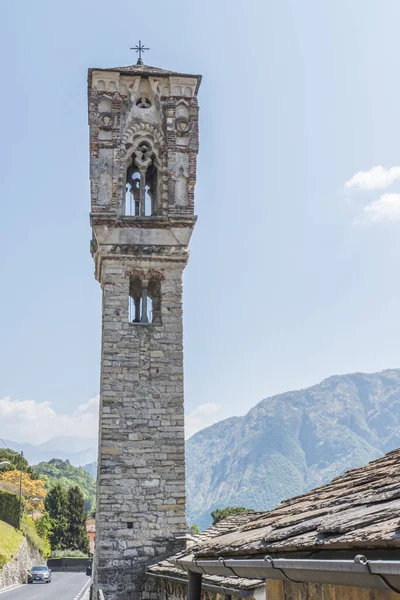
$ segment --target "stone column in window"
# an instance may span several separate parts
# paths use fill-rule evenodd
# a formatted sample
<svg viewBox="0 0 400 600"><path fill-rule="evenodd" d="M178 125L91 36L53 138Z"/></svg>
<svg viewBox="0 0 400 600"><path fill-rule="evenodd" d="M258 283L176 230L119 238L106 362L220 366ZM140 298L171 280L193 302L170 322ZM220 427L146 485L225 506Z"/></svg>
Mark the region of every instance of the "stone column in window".
<svg viewBox="0 0 400 600"><path fill-rule="evenodd" d="M142 313L140 321L142 323L149 323L148 313L147 302L147 284L143 284L142 291Z"/></svg>
<svg viewBox="0 0 400 600"><path fill-rule="evenodd" d="M125 200L126 204L125 205L125 214L128 215L132 215L132 201L133 197L132 188L132 176L133 172L132 165L127 169L127 175L126 188L127 194Z"/></svg>
<svg viewBox="0 0 400 600"><path fill-rule="evenodd" d="M140 170L140 216L145 216L145 202L146 182L146 175L147 167L141 167Z"/></svg>
<svg viewBox="0 0 400 600"><path fill-rule="evenodd" d="M134 322L140 322L141 317L140 312L140 305L141 299L140 297L136 297L135 299L134 297L134 305L135 309Z"/></svg>
<svg viewBox="0 0 400 600"><path fill-rule="evenodd" d="M132 186L131 190L133 198L134 206L134 210L130 213L135 216L139 216L140 214L140 180L138 176L140 174L136 173L135 172L132 182Z"/></svg>

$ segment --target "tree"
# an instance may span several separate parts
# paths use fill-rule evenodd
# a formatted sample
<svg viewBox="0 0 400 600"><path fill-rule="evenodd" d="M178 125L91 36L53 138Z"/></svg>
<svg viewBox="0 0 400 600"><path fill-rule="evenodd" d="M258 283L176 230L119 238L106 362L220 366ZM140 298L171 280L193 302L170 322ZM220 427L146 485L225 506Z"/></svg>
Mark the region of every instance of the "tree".
<svg viewBox="0 0 400 600"><path fill-rule="evenodd" d="M54 524L48 512L44 512L42 516L35 520L34 524L37 532L41 538L43 542L43 554L46 559L50 556L51 550L51 538L53 531Z"/></svg>
<svg viewBox="0 0 400 600"><path fill-rule="evenodd" d="M22 471L30 474L32 479L38 479L33 469L29 465L28 461L18 452L14 451L9 448L0 448L0 462L8 461L11 464L2 466L2 472L10 471L15 470Z"/></svg>
<svg viewBox="0 0 400 600"><path fill-rule="evenodd" d="M41 537L46 537L50 538L53 532L53 521L50 516L48 512L44 512L42 516L35 520L35 526L38 533Z"/></svg>
<svg viewBox="0 0 400 600"><path fill-rule="evenodd" d="M53 488L47 495L45 503L45 507L52 522L52 531L50 538L51 546L53 550L62 550L67 548L68 518L68 497L66 492L60 484L56 484Z"/></svg>
<svg viewBox="0 0 400 600"><path fill-rule="evenodd" d="M194 524L190 526L190 530L193 535L197 535L201 533L201 531L197 524Z"/></svg>
<svg viewBox="0 0 400 600"><path fill-rule="evenodd" d="M228 507L221 509L217 509L210 513L213 520L213 525L226 518L235 515L246 512L252 512L251 510L244 507Z"/></svg>
<svg viewBox="0 0 400 600"><path fill-rule="evenodd" d="M69 520L67 534L67 545L69 549L81 550L82 552L89 553L89 541L85 526L86 514L84 509L85 501L82 491L77 485L68 489L68 518Z"/></svg>
<svg viewBox="0 0 400 600"><path fill-rule="evenodd" d="M22 495L26 501L26 512L33 512L34 510L43 511L44 507L43 500L47 495L47 491L45 488L45 481L31 477L33 476L28 472L22 471ZM5 472L0 472L0 488L14 493L19 495L21 474L21 470L10 470ZM37 498L39 500L32 500Z"/></svg>

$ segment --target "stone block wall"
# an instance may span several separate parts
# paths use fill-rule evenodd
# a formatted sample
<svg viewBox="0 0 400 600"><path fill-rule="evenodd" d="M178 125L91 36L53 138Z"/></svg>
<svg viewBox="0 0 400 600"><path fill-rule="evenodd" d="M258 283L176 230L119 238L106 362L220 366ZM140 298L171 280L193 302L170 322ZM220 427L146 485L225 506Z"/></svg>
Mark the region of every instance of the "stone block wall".
<svg viewBox="0 0 400 600"><path fill-rule="evenodd" d="M92 252L95 263L95 275L102 287L103 298L98 485L96 520L96 547L94 565L94 591L103 590L107 600L146 599L145 580L146 566L177 552L183 547L186 532L182 304L182 274L188 259L188 247L196 219L194 212L194 194L198 145L198 111L197 94L201 78L139 64L131 67L89 70L89 101ZM147 324L146 304L149 297L152 301L154 321Z"/></svg>
<svg viewBox="0 0 400 600"><path fill-rule="evenodd" d="M96 585L104 590L107 600L141 598L146 566L150 563L179 551L184 543L178 539L186 530L185 507L185 468L184 433L182 324L182 274L184 263L158 264L152 261L151 266L162 275L161 290L161 324L130 323L128 317L129 284L132 267L146 269L149 265L145 260L104 260L102 285L103 291L103 322L101 396L101 419L96 524L97 528L96 549L99 555L95 575Z"/></svg>
<svg viewBox="0 0 400 600"><path fill-rule="evenodd" d="M0 571L0 590L20 584L25 583L27 580L28 569L29 571L33 565L45 562L36 548L25 538L24 538L17 555L12 558L12 560L5 564L3 568Z"/></svg>

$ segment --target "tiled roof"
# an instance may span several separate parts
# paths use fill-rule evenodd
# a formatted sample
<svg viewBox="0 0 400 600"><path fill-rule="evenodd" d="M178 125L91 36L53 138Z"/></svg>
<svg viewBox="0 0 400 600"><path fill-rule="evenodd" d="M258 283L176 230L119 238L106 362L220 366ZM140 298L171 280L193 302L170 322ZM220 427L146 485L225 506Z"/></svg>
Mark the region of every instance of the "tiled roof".
<svg viewBox="0 0 400 600"><path fill-rule="evenodd" d="M147 571L151 574L167 578L170 577L181 579L185 583L187 580L187 572L178 566L176 562L177 560L189 555L192 551L192 547L198 547L217 536L233 532L239 527L248 523L250 518L263 513L250 512L233 516L219 522L215 525L193 537L193 541L189 543L187 549L173 556L166 560L149 567ZM247 591L263 585L263 581L259 579L251 579L235 577L229 577L211 576L205 575L202 582L206 584L243 591Z"/></svg>
<svg viewBox="0 0 400 600"><path fill-rule="evenodd" d="M211 585L235 590L248 591L261 586L265 584L262 579L253 579L234 577L236 576L228 577L205 575L203 577L203 584L207 584ZM167 560L149 567L148 572L153 575L162 577L166 579L170 578L181 579L183 583L187 582L187 572L176 566L175 567L171 561Z"/></svg>
<svg viewBox="0 0 400 600"><path fill-rule="evenodd" d="M321 550L350 550L358 548L400 548L400 450L396 450L362 467L349 471L343 475L335 478L328 484L317 488L307 493L284 502L275 509L260 513L247 514L247 522L236 521L236 525L231 531L218 533L207 540L199 540L191 550L196 558L210 558L236 556L248 556Z"/></svg>
<svg viewBox="0 0 400 600"><path fill-rule="evenodd" d="M138 74L138 75L165 76L190 77L201 79L201 75L195 75L176 72L170 70L166 70L158 67L149 66L144 64L136 65L131 65L119 67L103 68L93 68L89 71L117 71L121 73Z"/></svg>

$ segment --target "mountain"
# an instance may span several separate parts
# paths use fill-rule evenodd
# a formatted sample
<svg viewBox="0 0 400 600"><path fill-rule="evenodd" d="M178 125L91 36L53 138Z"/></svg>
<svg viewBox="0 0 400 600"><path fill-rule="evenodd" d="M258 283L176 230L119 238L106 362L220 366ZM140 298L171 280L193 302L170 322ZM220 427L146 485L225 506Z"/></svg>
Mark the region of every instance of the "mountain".
<svg viewBox="0 0 400 600"><path fill-rule="evenodd" d="M19 452L23 451L24 455L30 464L34 464L42 462L46 462L54 458L58 458L64 460L69 460L71 464L77 466L95 461L97 458L97 442L91 438L86 439L75 437L61 436L47 441L39 445L34 445L26 443L20 443L7 440L2 440L7 447Z"/></svg>
<svg viewBox="0 0 400 600"><path fill-rule="evenodd" d="M95 509L96 483L92 476L81 467L72 466L68 460L64 461L59 459L53 459L48 462L42 462L32 467L36 474L40 476L46 480L46 488L50 491L58 482L67 489L74 486L78 485L81 489L85 498L85 510L88 512Z"/></svg>
<svg viewBox="0 0 400 600"><path fill-rule="evenodd" d="M97 441L92 438L85 438L66 436L59 436L59 437L51 439L37 446L37 448L43 451L48 452L60 451L66 453L70 452L72 447L75 453L86 452L96 447Z"/></svg>
<svg viewBox="0 0 400 600"><path fill-rule="evenodd" d="M400 446L400 368L373 374L354 374L330 377L319 384L304 390L288 392L262 400L244 416L227 419L198 432L187 441L187 472L188 524L197 523L202 529L210 524L210 511L227 506L242 506L258 509L272 508L283 500L322 484L349 469L359 466Z"/></svg>
<svg viewBox="0 0 400 600"><path fill-rule="evenodd" d="M83 469L88 473L95 479L97 478L97 461L96 461L89 463L82 466Z"/></svg>

